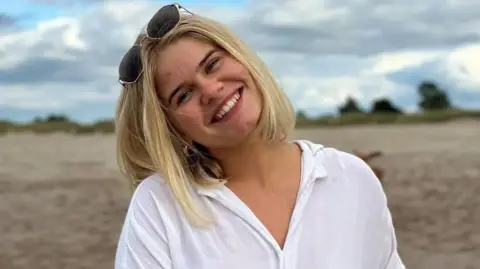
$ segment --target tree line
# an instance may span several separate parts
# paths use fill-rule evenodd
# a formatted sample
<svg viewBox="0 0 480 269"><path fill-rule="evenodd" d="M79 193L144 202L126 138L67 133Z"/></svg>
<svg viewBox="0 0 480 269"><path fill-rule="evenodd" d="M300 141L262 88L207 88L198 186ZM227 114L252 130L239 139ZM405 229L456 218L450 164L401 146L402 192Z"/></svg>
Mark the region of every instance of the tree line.
<svg viewBox="0 0 480 269"><path fill-rule="evenodd" d="M420 84L417 91L420 98L418 105L419 110L423 112L439 110L444 110L453 108L450 99L445 90L442 90L436 83L429 81L425 81ZM401 114L404 112L388 98L380 98L373 101L369 110L362 109L354 98L348 97L346 101L338 107L338 114L343 115L349 113L388 113Z"/></svg>
<svg viewBox="0 0 480 269"><path fill-rule="evenodd" d="M441 89L435 82L429 81L425 81L420 83L417 90L420 99L417 105L420 111L424 112L440 110L447 110L453 108L452 104L448 95L445 90ZM357 100L350 96L345 101L337 107L337 112L340 116L348 114L402 114L404 113L401 108L396 105L388 97L374 99L369 109L362 108ZM303 119L307 118L304 112L300 111L296 116Z"/></svg>
<svg viewBox="0 0 480 269"><path fill-rule="evenodd" d="M417 106L422 113L405 113L388 98L380 98L373 101L369 108L365 109L360 106L358 101L351 97L337 107L338 115L326 115L316 118L310 118L302 111L298 111L297 116L297 127L336 126L355 124L381 124L390 123L394 124L409 123L426 123L443 122L462 118L475 119L480 119L480 110L466 110L453 107L449 97L446 91L438 87L436 83L429 81L425 81L418 85L417 92L419 96L419 100ZM35 117L32 122L26 123L16 123L8 121L0 121L0 135L10 132L31 131L35 133L64 132L76 134L103 133L111 133L115 131L114 121L110 119L100 120L90 124L81 124L62 114L51 114L44 117Z"/></svg>

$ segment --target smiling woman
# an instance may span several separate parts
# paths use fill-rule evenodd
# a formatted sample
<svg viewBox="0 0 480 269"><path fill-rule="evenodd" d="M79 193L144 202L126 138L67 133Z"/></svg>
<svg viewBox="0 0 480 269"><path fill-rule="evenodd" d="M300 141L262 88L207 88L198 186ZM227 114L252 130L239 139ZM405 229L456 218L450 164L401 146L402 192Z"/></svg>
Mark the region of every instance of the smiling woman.
<svg viewBox="0 0 480 269"><path fill-rule="evenodd" d="M350 154L307 141L287 141L295 125L295 115L291 104L266 65L226 27L219 23L188 11L175 4L162 7L148 23L146 33L141 34L120 63L119 80L123 87L118 104L116 117L117 149L120 168L133 183L134 191L119 240L115 269L217 268L404 268L397 252L395 234L385 196L377 178L365 162Z"/></svg>

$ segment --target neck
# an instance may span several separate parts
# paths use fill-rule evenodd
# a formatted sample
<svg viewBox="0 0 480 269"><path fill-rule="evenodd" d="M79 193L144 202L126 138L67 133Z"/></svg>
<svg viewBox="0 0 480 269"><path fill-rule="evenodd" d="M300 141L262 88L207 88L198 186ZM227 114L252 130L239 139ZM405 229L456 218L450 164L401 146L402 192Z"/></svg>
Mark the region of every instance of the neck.
<svg viewBox="0 0 480 269"><path fill-rule="evenodd" d="M214 150L210 152L220 161L220 164L230 182L246 181L259 183L261 185L265 186L272 177L272 173L282 167L288 167L289 163L291 165L292 158L299 150L297 146L287 141L272 143L268 143L264 141L252 141L235 148L226 150Z"/></svg>

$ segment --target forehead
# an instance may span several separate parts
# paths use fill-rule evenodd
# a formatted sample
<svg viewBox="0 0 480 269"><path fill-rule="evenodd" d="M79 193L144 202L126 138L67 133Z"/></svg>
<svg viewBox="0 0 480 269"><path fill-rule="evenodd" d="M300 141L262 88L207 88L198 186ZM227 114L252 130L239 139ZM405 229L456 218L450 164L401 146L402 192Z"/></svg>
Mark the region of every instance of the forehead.
<svg viewBox="0 0 480 269"><path fill-rule="evenodd" d="M191 38L181 38L168 45L159 52L156 61L156 73L157 79L163 83L166 83L173 78L180 76L184 76L196 71L199 63L214 46L206 42Z"/></svg>

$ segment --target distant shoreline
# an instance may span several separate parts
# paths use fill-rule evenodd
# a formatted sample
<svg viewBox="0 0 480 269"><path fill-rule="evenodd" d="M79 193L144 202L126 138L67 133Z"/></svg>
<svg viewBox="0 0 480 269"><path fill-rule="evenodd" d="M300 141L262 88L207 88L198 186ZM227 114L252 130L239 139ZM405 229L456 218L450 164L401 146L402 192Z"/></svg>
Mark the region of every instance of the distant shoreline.
<svg viewBox="0 0 480 269"><path fill-rule="evenodd" d="M341 116L324 116L316 118L297 117L297 121L296 128L338 127L345 126L368 125L384 125L411 124L442 123L461 120L480 120L480 110L443 110L439 111L433 111L421 113L404 114L384 113L382 114L378 113L374 114L368 113L357 113L345 114ZM47 120L37 119L28 123L17 123L5 120L0 120L0 134L24 132L41 133L52 133L61 132L79 135L85 134L100 133L106 134L115 132L114 120L103 120L90 124L83 124L72 121L66 118L56 118Z"/></svg>

